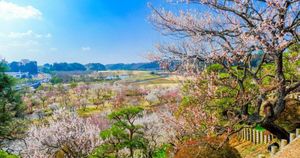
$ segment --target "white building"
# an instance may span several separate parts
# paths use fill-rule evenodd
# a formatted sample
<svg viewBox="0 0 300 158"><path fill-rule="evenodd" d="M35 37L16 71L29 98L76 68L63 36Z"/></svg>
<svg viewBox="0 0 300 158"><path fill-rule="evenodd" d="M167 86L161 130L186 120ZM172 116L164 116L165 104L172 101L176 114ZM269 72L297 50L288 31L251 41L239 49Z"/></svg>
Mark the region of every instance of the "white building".
<svg viewBox="0 0 300 158"><path fill-rule="evenodd" d="M30 76L28 72L5 72L5 74L6 74L13 77L18 78L29 78Z"/></svg>

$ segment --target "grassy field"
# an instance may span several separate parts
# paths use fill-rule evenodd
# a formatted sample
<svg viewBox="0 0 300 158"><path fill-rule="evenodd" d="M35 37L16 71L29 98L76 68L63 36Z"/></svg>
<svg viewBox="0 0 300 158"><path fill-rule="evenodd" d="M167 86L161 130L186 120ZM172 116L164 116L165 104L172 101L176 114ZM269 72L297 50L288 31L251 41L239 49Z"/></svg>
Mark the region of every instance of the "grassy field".
<svg viewBox="0 0 300 158"><path fill-rule="evenodd" d="M119 75L124 75L124 74L128 75L128 77L120 81L122 82L134 84L142 86L151 86L149 85L165 86L169 84L178 84L178 80L174 77L170 75L164 75L151 73L150 71L113 71L113 73L117 73Z"/></svg>
<svg viewBox="0 0 300 158"><path fill-rule="evenodd" d="M84 109L82 108L77 110L77 114L81 117L87 117L92 116L92 115L101 113L103 109L101 109L103 108L99 106L98 108L95 106L89 106Z"/></svg>

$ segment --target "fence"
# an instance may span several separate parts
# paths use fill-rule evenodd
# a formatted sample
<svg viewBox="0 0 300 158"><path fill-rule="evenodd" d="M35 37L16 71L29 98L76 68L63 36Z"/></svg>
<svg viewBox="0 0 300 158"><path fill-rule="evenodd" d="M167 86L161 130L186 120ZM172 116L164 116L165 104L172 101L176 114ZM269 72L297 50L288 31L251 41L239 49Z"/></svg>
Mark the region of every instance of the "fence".
<svg viewBox="0 0 300 158"><path fill-rule="evenodd" d="M279 148L276 146L271 146L271 153L270 151L271 156L274 156L275 154L286 146L288 145L288 141L284 139L281 139L280 143L280 147ZM296 129L296 133L290 133L289 141L290 143L297 138L300 138L300 129ZM262 154L257 157L259 158L266 158L266 156Z"/></svg>
<svg viewBox="0 0 300 158"><path fill-rule="evenodd" d="M273 135L270 133L265 132L250 128L246 128L242 129L238 134L238 138L241 140L250 141L253 143L258 144L266 144L274 140L275 139L274 135Z"/></svg>

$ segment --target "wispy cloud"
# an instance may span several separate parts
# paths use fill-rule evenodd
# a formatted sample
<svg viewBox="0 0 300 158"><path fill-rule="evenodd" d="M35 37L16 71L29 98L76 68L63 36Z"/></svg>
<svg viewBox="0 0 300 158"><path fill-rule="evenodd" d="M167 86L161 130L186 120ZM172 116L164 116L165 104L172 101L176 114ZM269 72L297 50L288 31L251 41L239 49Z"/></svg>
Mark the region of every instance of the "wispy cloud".
<svg viewBox="0 0 300 158"><path fill-rule="evenodd" d="M84 51L90 51L92 49L88 46L84 46L86 47L81 47L81 50Z"/></svg>
<svg viewBox="0 0 300 158"><path fill-rule="evenodd" d="M17 39L26 38L51 38L52 36L53 35L49 33L43 34L36 33L31 30L29 30L25 32L11 32L6 35L7 38Z"/></svg>
<svg viewBox="0 0 300 158"><path fill-rule="evenodd" d="M50 33L37 33L31 30L27 30L29 31L21 32L13 32L1 33L0 31L0 51L7 51L20 50L33 52L37 52L37 50L38 50L50 41L52 37L52 34Z"/></svg>
<svg viewBox="0 0 300 158"><path fill-rule="evenodd" d="M59 50L55 47L52 47L51 46L50 51L56 51Z"/></svg>
<svg viewBox="0 0 300 158"><path fill-rule="evenodd" d="M32 6L28 5L29 6L21 6L10 2L4 1L0 1L0 19L8 20L19 19L41 19L42 15L42 13L37 9Z"/></svg>

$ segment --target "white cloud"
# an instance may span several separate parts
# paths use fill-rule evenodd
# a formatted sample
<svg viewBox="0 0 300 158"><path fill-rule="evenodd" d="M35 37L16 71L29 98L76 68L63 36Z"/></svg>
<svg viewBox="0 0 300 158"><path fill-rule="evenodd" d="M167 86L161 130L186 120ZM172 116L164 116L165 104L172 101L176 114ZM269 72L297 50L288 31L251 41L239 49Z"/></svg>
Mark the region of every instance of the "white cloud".
<svg viewBox="0 0 300 158"><path fill-rule="evenodd" d="M44 36L47 38L51 38L52 36L52 34L48 33Z"/></svg>
<svg viewBox="0 0 300 158"><path fill-rule="evenodd" d="M8 20L19 19L32 19L30 18L37 19L41 19L42 15L42 13L37 9L32 6L28 5L29 6L20 6L16 4L10 2L2 1L0 0L0 19Z"/></svg>
<svg viewBox="0 0 300 158"><path fill-rule="evenodd" d="M36 52L47 45L48 45L51 40L52 35L49 33L35 33L34 31L30 30L23 32L11 32L1 33L0 31L0 51L7 51L5 52L19 50L31 52ZM50 47L48 46L47 46L48 48Z"/></svg>
<svg viewBox="0 0 300 158"><path fill-rule="evenodd" d="M88 46L84 46L86 47L81 47L81 50L84 51L90 51L92 49Z"/></svg>
<svg viewBox="0 0 300 158"><path fill-rule="evenodd" d="M52 47L51 46L50 51L56 51L59 50L55 47Z"/></svg>
<svg viewBox="0 0 300 158"><path fill-rule="evenodd" d="M52 36L53 35L49 33L45 34L41 34L33 32L32 30L29 30L25 32L11 32L6 35L7 38L15 39L30 38L38 38L36 39L43 38L51 38ZM6 36L4 35L2 34L2 36Z"/></svg>

